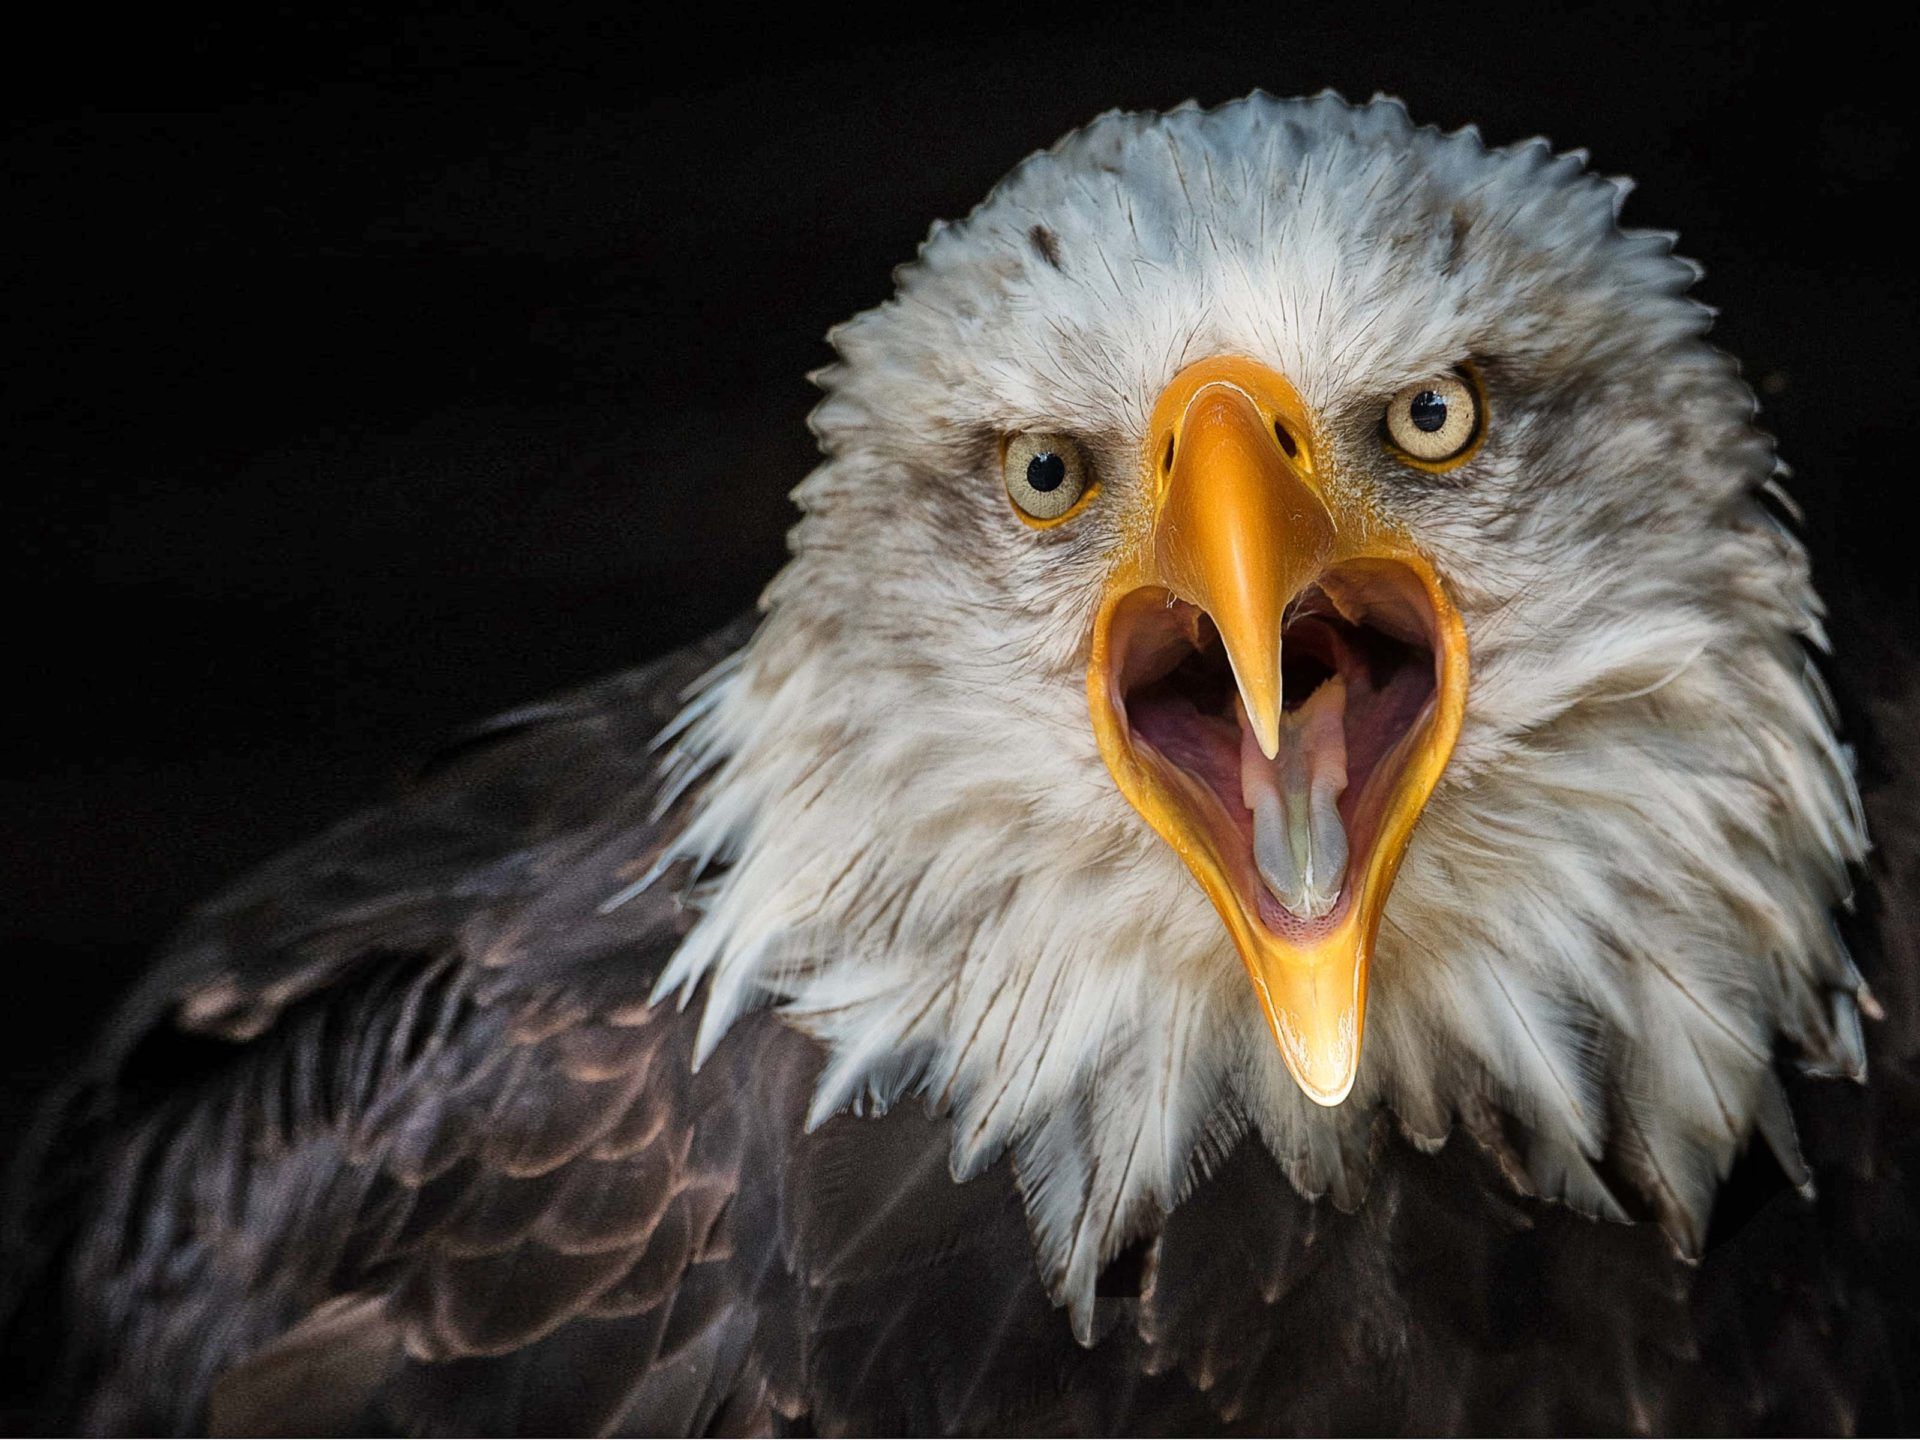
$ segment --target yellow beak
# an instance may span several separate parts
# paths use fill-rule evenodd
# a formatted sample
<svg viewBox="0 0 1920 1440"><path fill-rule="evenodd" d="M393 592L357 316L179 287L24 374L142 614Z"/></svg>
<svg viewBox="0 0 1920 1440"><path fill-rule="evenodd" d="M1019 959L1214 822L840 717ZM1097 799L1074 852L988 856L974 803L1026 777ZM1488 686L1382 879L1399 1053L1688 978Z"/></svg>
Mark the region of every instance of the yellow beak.
<svg viewBox="0 0 1920 1440"><path fill-rule="evenodd" d="M1221 357L1180 373L1157 402L1148 436L1149 506L1116 560L1096 621L1088 679L1090 712L1104 759L1126 798L1182 858L1218 910L1248 971L1284 1060L1306 1095L1326 1106L1344 1100L1357 1077L1366 1007L1368 965L1384 905L1420 813L1450 757L1464 709L1468 667L1464 629L1431 564L1320 460L1312 418L1286 379L1251 360ZM1320 835L1319 853L1338 859L1337 874L1316 877L1313 906L1276 894L1264 856L1288 852L1274 821L1256 821L1249 796L1285 792L1293 801L1291 836ZM1216 639L1226 661L1211 689L1207 667ZM1337 812L1338 838L1324 841Z"/></svg>

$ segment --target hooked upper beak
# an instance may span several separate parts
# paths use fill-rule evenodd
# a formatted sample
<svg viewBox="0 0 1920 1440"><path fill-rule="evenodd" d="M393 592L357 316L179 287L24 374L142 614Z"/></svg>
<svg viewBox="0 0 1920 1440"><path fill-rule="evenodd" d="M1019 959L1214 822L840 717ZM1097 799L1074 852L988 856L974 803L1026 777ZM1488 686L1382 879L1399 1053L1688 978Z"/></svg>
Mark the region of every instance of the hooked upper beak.
<svg viewBox="0 0 1920 1440"><path fill-rule="evenodd" d="M1198 363L1178 375L1156 403L1146 450L1150 502L1115 561L1096 621L1087 683L1091 715L1103 757L1124 795L1188 865L1229 928L1286 1063L1305 1094L1325 1106L1345 1099L1357 1075L1365 1017L1368 965L1383 908L1418 818L1451 754L1464 710L1469 662L1464 627L1429 561L1328 469L1307 409L1286 379L1250 359L1222 358Z"/></svg>

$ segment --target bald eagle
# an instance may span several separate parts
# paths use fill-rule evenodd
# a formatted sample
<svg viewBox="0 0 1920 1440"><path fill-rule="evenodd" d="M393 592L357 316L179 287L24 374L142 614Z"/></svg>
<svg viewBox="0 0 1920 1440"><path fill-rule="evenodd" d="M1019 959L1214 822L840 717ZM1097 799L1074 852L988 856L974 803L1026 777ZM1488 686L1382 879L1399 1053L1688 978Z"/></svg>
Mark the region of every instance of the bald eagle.
<svg viewBox="0 0 1920 1440"><path fill-rule="evenodd" d="M1896 896L1915 868L1913 774L1887 779L1880 865L1820 671L1821 611L1753 405L1667 235L1620 227L1624 186L1549 148L1414 127L1398 103L1253 97L1217 109L1107 115L1018 166L964 222L936 226L888 302L836 329L790 556L753 619L647 667L505 716L439 757L400 797L279 860L196 914L49 1114L13 1221L16 1326L35 1333L52 1424L91 1430L264 1432L1857 1431L1916 1419L1915 954ZM1886 944L1841 913L1864 876ZM1741 1213L1710 1218L1736 1161L1750 1172ZM1888 724L1915 712L1890 668Z"/></svg>

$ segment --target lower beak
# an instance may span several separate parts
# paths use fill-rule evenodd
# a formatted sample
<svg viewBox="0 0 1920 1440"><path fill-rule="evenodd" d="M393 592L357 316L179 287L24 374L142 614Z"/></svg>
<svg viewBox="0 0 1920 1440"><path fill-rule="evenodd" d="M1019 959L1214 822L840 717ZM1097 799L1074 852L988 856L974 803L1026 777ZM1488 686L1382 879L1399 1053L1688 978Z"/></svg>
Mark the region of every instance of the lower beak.
<svg viewBox="0 0 1920 1440"><path fill-rule="evenodd" d="M1284 1060L1305 1094L1324 1106L1340 1103L1355 1084L1365 1023L1368 965L1384 905L1418 818L1450 756L1464 710L1468 665L1465 631L1431 564L1322 467L1309 414L1287 380L1252 361L1227 357L1186 369L1158 400L1149 434L1151 510L1116 563L1096 620L1087 691L1101 753L1124 795L1188 866L1219 912L1246 967Z"/></svg>

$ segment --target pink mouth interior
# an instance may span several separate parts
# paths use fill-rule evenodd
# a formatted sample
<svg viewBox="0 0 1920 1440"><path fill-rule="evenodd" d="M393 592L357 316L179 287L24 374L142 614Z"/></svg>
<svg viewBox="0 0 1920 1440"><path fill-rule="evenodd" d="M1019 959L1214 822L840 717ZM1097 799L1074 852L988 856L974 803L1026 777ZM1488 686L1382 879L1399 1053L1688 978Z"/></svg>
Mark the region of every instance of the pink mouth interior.
<svg viewBox="0 0 1920 1440"><path fill-rule="evenodd" d="M1158 590L1139 590L1122 601L1112 621L1113 701L1141 757L1194 805L1251 909L1274 934L1305 941L1331 931L1344 916L1415 738L1432 714L1438 681L1434 621L1424 590L1409 571L1376 561L1331 573L1289 605L1282 637L1282 709L1292 713L1336 674L1345 681L1344 731L1348 784L1337 805L1348 840L1349 861L1337 908L1319 920L1307 921L1284 908L1268 891L1253 862L1253 818L1242 796L1242 734L1234 677L1214 622L1204 611Z"/></svg>

